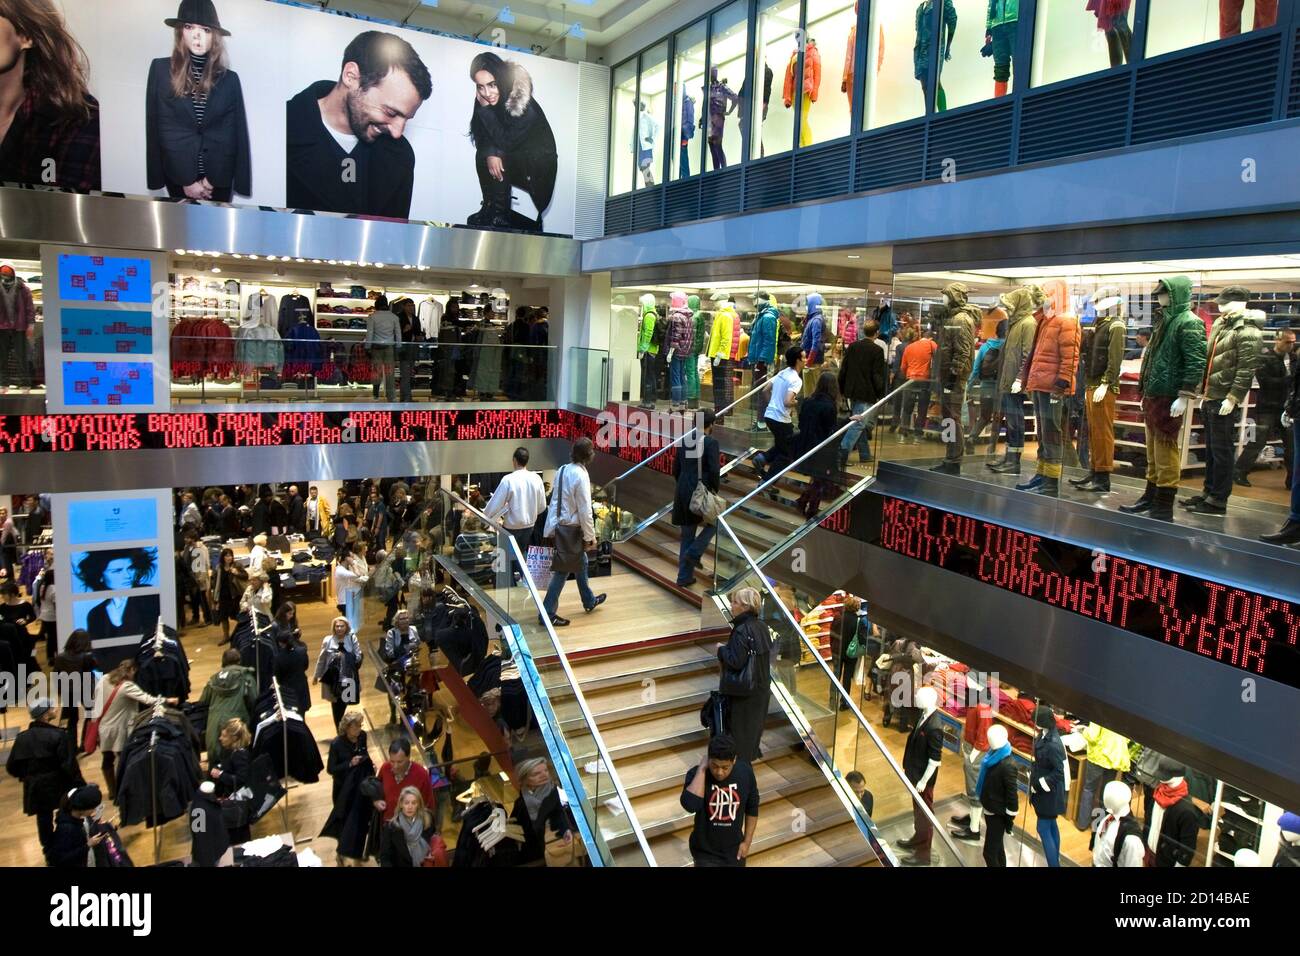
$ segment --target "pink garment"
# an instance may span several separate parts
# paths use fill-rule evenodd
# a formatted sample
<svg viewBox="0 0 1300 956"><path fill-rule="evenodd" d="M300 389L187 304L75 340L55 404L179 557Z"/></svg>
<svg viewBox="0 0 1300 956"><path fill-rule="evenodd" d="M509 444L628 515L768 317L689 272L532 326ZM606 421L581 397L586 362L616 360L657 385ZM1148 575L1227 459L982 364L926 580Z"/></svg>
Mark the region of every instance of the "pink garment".
<svg viewBox="0 0 1300 956"><path fill-rule="evenodd" d="M1095 14L1098 21L1098 30L1105 31L1113 29L1117 20L1127 20L1128 14L1131 4L1131 0L1089 0L1085 9Z"/></svg>
<svg viewBox="0 0 1300 956"><path fill-rule="evenodd" d="M856 341L858 336L856 317L853 309L841 308L838 313L837 332L845 347Z"/></svg>

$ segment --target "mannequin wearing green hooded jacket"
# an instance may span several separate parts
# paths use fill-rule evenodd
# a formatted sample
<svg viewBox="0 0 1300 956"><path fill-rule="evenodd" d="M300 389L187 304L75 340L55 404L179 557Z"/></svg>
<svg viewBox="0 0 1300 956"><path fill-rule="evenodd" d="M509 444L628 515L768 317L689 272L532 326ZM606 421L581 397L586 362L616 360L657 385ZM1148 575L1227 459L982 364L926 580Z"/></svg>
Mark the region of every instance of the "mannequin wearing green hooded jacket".
<svg viewBox="0 0 1300 956"><path fill-rule="evenodd" d="M657 358L659 350L659 343L655 333L659 316L655 307L655 300L653 294L647 293L640 297L641 312L638 327L637 353L640 364L641 384L641 406L651 408L655 405L657 386Z"/></svg>
<svg viewBox="0 0 1300 956"><path fill-rule="evenodd" d="M1035 310L1042 304L1044 297L1042 290L1035 284L1018 288L1001 296L1000 303L1008 315L1008 327L1002 351L1002 360L997 382L997 391L1002 397L1002 409L1007 435L1007 445L1004 457L996 462L987 463L986 467L997 473L1019 474L1025 436L1024 393L1014 387L1021 367L1033 346L1036 329Z"/></svg>
<svg viewBox="0 0 1300 956"><path fill-rule="evenodd" d="M1147 462L1146 485L1143 495L1133 504L1119 507L1124 513L1145 513L1158 520L1173 521L1173 503L1181 475L1181 451L1180 440L1184 415L1198 396L1204 380L1207 354L1207 341L1203 321L1190 311L1191 280L1184 275L1160 280L1153 292L1158 308L1151 341L1143 355L1139 377L1139 385L1145 429Z"/></svg>
<svg viewBox="0 0 1300 956"><path fill-rule="evenodd" d="M700 390L698 361L706 343L705 319L700 307L700 299L698 295L690 295L687 299L687 306L692 312L694 327L694 334L688 361L686 365L686 396L689 409L698 409Z"/></svg>

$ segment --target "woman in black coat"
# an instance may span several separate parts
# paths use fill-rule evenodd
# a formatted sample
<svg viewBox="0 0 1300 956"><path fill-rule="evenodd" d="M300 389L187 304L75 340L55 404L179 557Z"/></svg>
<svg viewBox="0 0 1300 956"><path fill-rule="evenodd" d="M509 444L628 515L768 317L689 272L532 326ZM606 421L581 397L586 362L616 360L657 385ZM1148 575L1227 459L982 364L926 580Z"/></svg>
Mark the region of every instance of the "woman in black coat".
<svg viewBox="0 0 1300 956"><path fill-rule="evenodd" d="M753 587L741 587L731 593L732 633L727 643L719 646L718 657L724 671L736 672L744 669L751 654L755 659L753 692L743 695L728 694L729 732L735 743L738 756L752 763L759 757L761 738L769 710L771 631L759 617L762 601L761 594ZM725 680L720 689L725 693Z"/></svg>
<svg viewBox="0 0 1300 956"><path fill-rule="evenodd" d="M689 505L696 486L702 481L714 495L720 492L720 449L718 441L711 437L714 420L714 410L707 409L702 412L702 441L685 441L676 448L673 473L676 479L676 487L671 522L681 529L678 570L676 584L681 587L690 587L695 581L694 571L700 564L716 531L715 525L706 523L701 530L702 518L691 511Z"/></svg>
<svg viewBox="0 0 1300 956"><path fill-rule="evenodd" d="M285 601L276 612L276 648L273 666L273 672L283 692L289 695L301 713L305 714L312 704L307 673L310 663L308 650L302 639L296 616L296 605L290 601Z"/></svg>
<svg viewBox="0 0 1300 956"><path fill-rule="evenodd" d="M796 451L800 457L825 442L836 431L839 405L839 393L836 373L826 371L820 375L814 394L805 401L799 411L800 430L796 439ZM831 479L837 466L838 444L828 442L799 466L799 470L805 471L811 478L809 486L798 500L802 513L810 519L819 512L822 498L833 486Z"/></svg>
<svg viewBox="0 0 1300 956"><path fill-rule="evenodd" d="M1051 708L1041 704L1035 709L1034 718L1039 733L1034 742L1034 758L1031 775L1029 799L1037 817L1037 829L1044 851L1044 856L1049 867L1059 867L1060 837L1057 818L1066 812L1065 750Z"/></svg>
<svg viewBox="0 0 1300 956"><path fill-rule="evenodd" d="M375 776L376 770L368 751L366 734L362 726L364 718L360 711L349 711L340 723L338 736L330 743L326 768L333 780L331 813L319 835L336 839L339 865L355 865L364 858L374 810L372 803L362 792L362 782Z"/></svg>
<svg viewBox="0 0 1300 956"><path fill-rule="evenodd" d="M483 52L471 62L470 75L476 86L476 97L470 125L470 136L476 148L475 165L482 193L482 209L467 218L466 225L493 228L513 228L541 232L543 219L553 196L557 174L557 149L553 132L540 105L534 97L531 76L521 64L503 61L496 53ZM535 221L511 212L511 186L518 186L529 194L539 216Z"/></svg>
<svg viewBox="0 0 1300 956"><path fill-rule="evenodd" d="M398 807L391 820L381 827L379 861L381 867L409 868L423 866L430 853L430 842L436 831L433 814L425 808L419 790L414 787L405 787L398 796Z"/></svg>
<svg viewBox="0 0 1300 956"><path fill-rule="evenodd" d="M92 865L97 866L111 865L104 857L101 847L108 838L106 827L101 828L96 818L102 802L102 793L97 785L81 785L65 794L61 800L54 822L54 829L47 855L49 866L60 868L86 868ZM93 865L91 861L92 850L94 854Z"/></svg>
<svg viewBox="0 0 1300 956"><path fill-rule="evenodd" d="M146 104L146 150L147 184L150 189L166 188L170 197L230 202L233 194L251 195L251 162L248 128L241 85L237 74L228 69L224 38L231 34L222 28L212 0L182 0L177 17L163 21L175 31L171 56L152 60L147 81Z"/></svg>

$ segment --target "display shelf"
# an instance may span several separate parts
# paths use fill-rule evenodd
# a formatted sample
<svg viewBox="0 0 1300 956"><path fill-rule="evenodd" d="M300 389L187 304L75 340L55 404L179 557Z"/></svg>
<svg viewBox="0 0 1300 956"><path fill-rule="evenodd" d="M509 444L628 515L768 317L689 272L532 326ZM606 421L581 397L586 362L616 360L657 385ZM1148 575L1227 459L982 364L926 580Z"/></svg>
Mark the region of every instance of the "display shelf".
<svg viewBox="0 0 1300 956"><path fill-rule="evenodd" d="M1230 802L1224 802L1222 805L1223 809L1227 810L1245 819L1261 826L1265 826L1265 821L1247 814L1246 812Z"/></svg>

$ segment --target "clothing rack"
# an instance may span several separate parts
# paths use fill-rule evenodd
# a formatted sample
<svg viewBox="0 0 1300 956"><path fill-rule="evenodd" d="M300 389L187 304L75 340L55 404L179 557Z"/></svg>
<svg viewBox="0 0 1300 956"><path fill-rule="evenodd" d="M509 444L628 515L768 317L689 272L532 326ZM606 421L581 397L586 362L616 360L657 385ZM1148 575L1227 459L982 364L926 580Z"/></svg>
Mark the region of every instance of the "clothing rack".
<svg viewBox="0 0 1300 956"><path fill-rule="evenodd" d="M159 658L163 656L163 641L165 636L163 628L163 624L161 616L158 620L154 637L152 642L154 657Z"/></svg>
<svg viewBox="0 0 1300 956"><path fill-rule="evenodd" d="M285 722L284 704L278 679L272 675L271 683L276 703L276 709L277 717L281 722ZM286 783L284 799L282 806L285 832L291 832L289 820L289 787ZM288 765L288 732L282 733L283 755L283 765L287 773Z"/></svg>
<svg viewBox="0 0 1300 956"><path fill-rule="evenodd" d="M157 792L156 745L158 741L158 733L155 728L151 733L149 748L151 792L151 803L153 827L154 860L156 865L161 862L162 830L159 820L159 813ZM160 699L153 707L153 718L157 719L165 716L165 703ZM161 623L158 634L155 638L155 645L161 638Z"/></svg>

